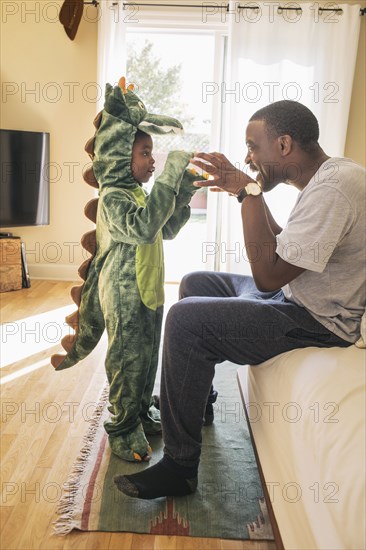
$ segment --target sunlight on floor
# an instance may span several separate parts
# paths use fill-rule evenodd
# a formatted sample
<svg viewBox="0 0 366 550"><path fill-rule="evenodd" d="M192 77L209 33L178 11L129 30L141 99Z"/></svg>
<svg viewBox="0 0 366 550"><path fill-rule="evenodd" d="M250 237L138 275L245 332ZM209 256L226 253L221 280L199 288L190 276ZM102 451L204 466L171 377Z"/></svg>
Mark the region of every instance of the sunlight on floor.
<svg viewBox="0 0 366 550"><path fill-rule="evenodd" d="M45 350L58 344L63 336L73 332L66 322L64 318L75 310L75 304L70 305L25 318L12 322L4 324L0 326L1 358L1 369L17 361L19 361Z"/></svg>
<svg viewBox="0 0 366 550"><path fill-rule="evenodd" d="M17 371L11 374L1 377L0 381L0 385L3 385L20 377L29 374L29 373L39 369L40 368L46 367L50 365L50 360L48 356L47 358L40 361L36 362Z"/></svg>
<svg viewBox="0 0 366 550"><path fill-rule="evenodd" d="M1 366L3 373L0 382L0 386L5 384L39 369L50 366L50 357L52 353L64 352L60 346L60 341L63 336L70 333L71 329L64 320L66 316L76 309L74 304L59 308L4 324L0 326L1 356ZM178 300L178 284L166 284L165 289L165 305L164 318L172 304Z"/></svg>

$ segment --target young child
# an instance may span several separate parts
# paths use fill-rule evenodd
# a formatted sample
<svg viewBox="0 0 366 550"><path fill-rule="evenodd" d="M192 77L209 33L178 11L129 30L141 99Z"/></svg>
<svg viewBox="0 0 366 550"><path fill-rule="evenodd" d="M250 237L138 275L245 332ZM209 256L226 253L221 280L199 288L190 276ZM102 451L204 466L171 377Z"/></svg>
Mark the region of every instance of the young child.
<svg viewBox="0 0 366 550"><path fill-rule="evenodd" d="M96 252L88 268L81 295L78 326L75 335L62 341L68 356L53 356L51 361L58 371L72 366L91 352L98 342L105 327L108 335L108 347L105 366L110 387L109 394L111 418L104 424L112 451L121 458L130 461L149 460L150 447L146 435L161 433L160 414L152 403L152 394L157 368L164 298L163 239L173 239L190 217L189 202L197 188L192 185L198 176L186 169L193 154L182 151L170 152L161 175L157 178L149 195L142 189L142 184L148 182L154 172L153 145L150 134L161 134L182 131L179 121L168 117L148 114L142 101L121 80L118 86L107 85L105 103L95 138L86 148L93 158L93 173L91 177L99 184L99 198L96 222ZM79 293L74 289L73 297Z"/></svg>

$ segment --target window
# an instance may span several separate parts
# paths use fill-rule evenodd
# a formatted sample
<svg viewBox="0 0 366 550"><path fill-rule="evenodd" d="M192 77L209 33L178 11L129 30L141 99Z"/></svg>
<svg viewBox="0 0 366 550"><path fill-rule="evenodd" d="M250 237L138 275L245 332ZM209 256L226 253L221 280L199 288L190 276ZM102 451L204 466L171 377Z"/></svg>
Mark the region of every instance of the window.
<svg viewBox="0 0 366 550"><path fill-rule="evenodd" d="M208 151L218 149L219 121L215 114L218 109L216 96L207 92L210 88L205 83L212 83L217 76L217 72L222 65L222 34L214 31L178 30L170 28L138 29L128 28L126 39L128 56L127 61L127 80L135 83L149 111L172 116L181 120L185 130L183 135L154 136L155 178L162 172L168 150ZM178 282L184 274L190 271L208 268L207 258L203 257L203 247L208 235L208 189L202 189L195 194L191 202L191 218L174 240L164 242L166 282Z"/></svg>

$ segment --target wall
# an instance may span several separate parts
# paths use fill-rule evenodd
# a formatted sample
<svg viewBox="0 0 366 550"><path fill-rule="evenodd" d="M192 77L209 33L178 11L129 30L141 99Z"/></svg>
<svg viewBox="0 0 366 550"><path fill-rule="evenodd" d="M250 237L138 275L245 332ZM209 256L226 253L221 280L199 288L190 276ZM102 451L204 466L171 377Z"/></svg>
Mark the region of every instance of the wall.
<svg viewBox="0 0 366 550"><path fill-rule="evenodd" d="M51 222L49 226L12 228L11 231L25 242L31 277L70 279L77 279L77 266L85 259L79 240L84 232L93 228L92 223L83 214L84 204L94 196L95 191L82 180L82 169L90 160L83 149L86 140L94 134L93 120L96 113L95 98L98 92L96 87L97 61L97 10L92 6L84 6L84 12L75 40L71 42L58 19L58 14L63 1L16 1L8 2L1 0L1 61L2 69L1 128L50 132L51 154Z"/></svg>
<svg viewBox="0 0 366 550"><path fill-rule="evenodd" d="M345 156L352 158L364 166L366 166L366 104L365 100L366 88L366 14L361 19L361 27L360 36L353 87L348 128L345 152Z"/></svg>

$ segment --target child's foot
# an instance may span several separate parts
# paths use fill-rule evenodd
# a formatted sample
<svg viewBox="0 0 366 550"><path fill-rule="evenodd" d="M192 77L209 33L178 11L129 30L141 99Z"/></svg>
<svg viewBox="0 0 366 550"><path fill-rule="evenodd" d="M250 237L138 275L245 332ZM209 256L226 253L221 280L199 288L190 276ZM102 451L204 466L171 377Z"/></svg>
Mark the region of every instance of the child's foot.
<svg viewBox="0 0 366 550"><path fill-rule="evenodd" d="M197 487L197 469L181 467L175 463L165 455L158 463L136 474L115 476L114 481L118 489L125 494L131 497L145 499L152 499L167 496L183 496L191 494L195 492Z"/></svg>
<svg viewBox="0 0 366 550"><path fill-rule="evenodd" d="M142 425L145 433L145 435L159 435L162 433L162 429L160 421L156 421L152 419L141 418Z"/></svg>
<svg viewBox="0 0 366 550"><path fill-rule="evenodd" d="M152 450L146 438L141 423L133 432L116 436L109 435L109 442L112 452L120 458L132 462L136 462L149 461L151 457L150 454Z"/></svg>
<svg viewBox="0 0 366 550"><path fill-rule="evenodd" d="M160 420L160 410L153 405L151 405L147 413L140 416L145 435L161 435L162 431Z"/></svg>

